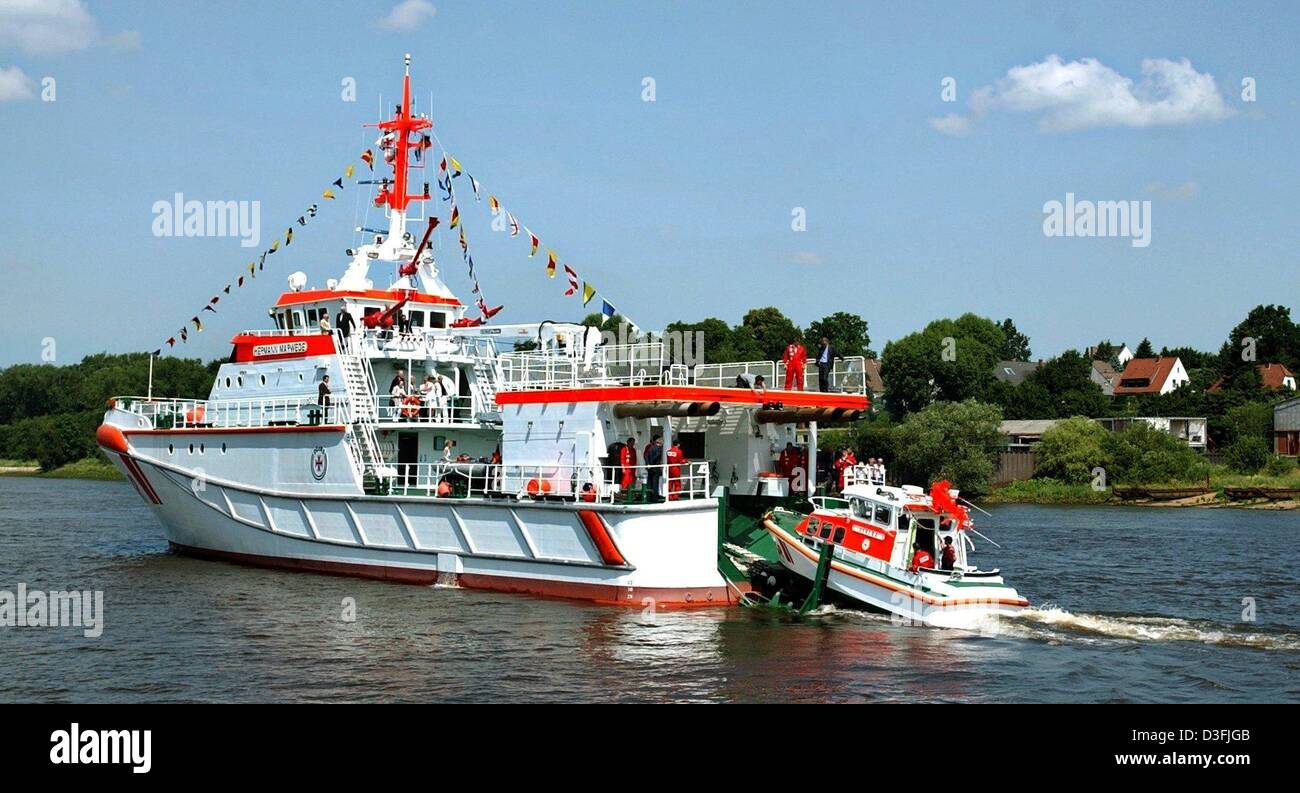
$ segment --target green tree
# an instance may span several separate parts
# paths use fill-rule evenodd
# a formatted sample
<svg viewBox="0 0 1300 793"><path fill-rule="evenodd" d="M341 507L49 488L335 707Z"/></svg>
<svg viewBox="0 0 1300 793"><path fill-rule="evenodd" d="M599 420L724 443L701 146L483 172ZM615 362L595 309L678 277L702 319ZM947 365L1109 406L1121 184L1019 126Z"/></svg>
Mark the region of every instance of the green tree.
<svg viewBox="0 0 1300 793"><path fill-rule="evenodd" d="M1154 357L1154 353L1153 346L1149 339L1144 337L1134 352L1135 358L1149 358Z"/></svg>
<svg viewBox="0 0 1300 793"><path fill-rule="evenodd" d="M1027 361L1031 359L1032 355L1029 337L1018 330L1011 318L1007 318L999 325L1004 335L1004 343L1000 353L1002 360Z"/></svg>
<svg viewBox="0 0 1300 793"><path fill-rule="evenodd" d="M1079 415L1093 417L1104 415L1110 407L1098 384L1091 380L1092 363L1090 359L1076 350L1069 350L1047 361L1031 374L1024 385L1038 385L1050 396L1050 410L1043 416L1026 416L1026 418L1053 418Z"/></svg>
<svg viewBox="0 0 1300 793"><path fill-rule="evenodd" d="M1122 431L1109 433L1103 446L1111 461L1107 477L1113 483L1139 484L1198 481L1203 479L1208 467L1201 455L1189 448L1185 442L1142 421L1137 421Z"/></svg>
<svg viewBox="0 0 1300 793"><path fill-rule="evenodd" d="M811 359L820 348L821 338L826 337L838 355L845 356L862 356L874 359L876 353L870 349L870 338L868 330L868 322L860 316L843 311L833 313L810 324L805 335L804 342Z"/></svg>
<svg viewBox="0 0 1300 793"><path fill-rule="evenodd" d="M1225 451L1225 461L1229 468L1235 472L1247 474L1255 474L1268 463L1272 456L1268 442L1262 437L1251 435L1242 435L1233 440Z"/></svg>
<svg viewBox="0 0 1300 793"><path fill-rule="evenodd" d="M672 334L683 340L683 346L689 346L695 363L724 363L736 360L726 356L732 354L731 343L733 332L731 327L721 319L711 317L695 322L678 321L668 324L665 328L665 335ZM694 340L696 333L702 333L702 342L697 346Z"/></svg>
<svg viewBox="0 0 1300 793"><path fill-rule="evenodd" d="M760 359L769 360L780 360L785 347L792 341L800 340L803 336L798 326L775 307L753 308L745 314L741 325L751 333L753 341L761 352Z"/></svg>
<svg viewBox="0 0 1300 793"><path fill-rule="evenodd" d="M1252 370L1259 364L1279 362L1285 364L1293 371L1300 369L1300 326L1291 320L1290 309L1280 305L1259 305L1252 309L1244 320L1233 328L1229 335L1228 343L1221 349L1220 363L1224 376L1230 379L1244 370Z"/></svg>
<svg viewBox="0 0 1300 793"><path fill-rule="evenodd" d="M910 416L892 433L893 457L892 463L909 483L924 484L946 478L970 497L985 492L996 467L996 456L1003 443L999 430L1002 415L998 407L971 400L960 402L937 402Z"/></svg>
<svg viewBox="0 0 1300 793"><path fill-rule="evenodd" d="M882 376L886 385L886 404L897 417L919 410L936 400L957 401L982 397L992 384L995 365L1000 360L1005 340L1001 327L991 320L969 313L955 319L941 319L930 323L922 330L890 342L885 346L881 360Z"/></svg>
<svg viewBox="0 0 1300 793"><path fill-rule="evenodd" d="M1076 416L1064 420L1043 433L1040 443L1035 448L1035 476L1048 477L1072 484L1089 484L1093 479L1093 470L1098 467L1106 468L1110 463L1110 458L1105 448L1105 442L1109 433L1105 428L1088 418L1081 416Z"/></svg>

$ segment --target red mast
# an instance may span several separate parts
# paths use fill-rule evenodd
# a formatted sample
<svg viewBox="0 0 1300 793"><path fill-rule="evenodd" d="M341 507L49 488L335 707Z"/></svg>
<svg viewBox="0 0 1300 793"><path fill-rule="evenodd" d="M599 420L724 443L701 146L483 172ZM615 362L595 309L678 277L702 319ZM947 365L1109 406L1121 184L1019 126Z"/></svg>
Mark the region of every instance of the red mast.
<svg viewBox="0 0 1300 793"><path fill-rule="evenodd" d="M427 137L422 135L413 142L409 139L411 134L432 127L432 122L427 118L411 116L411 107L409 66L411 57L409 53L405 55L405 71L402 103L392 119L375 124L365 125L377 127L385 133L385 137L392 135L394 154L391 164L394 170L393 185L384 185L374 199L376 205L386 205L392 210L404 213L411 201L431 199L426 184L424 194L407 194L409 150L413 148L425 149L430 147Z"/></svg>

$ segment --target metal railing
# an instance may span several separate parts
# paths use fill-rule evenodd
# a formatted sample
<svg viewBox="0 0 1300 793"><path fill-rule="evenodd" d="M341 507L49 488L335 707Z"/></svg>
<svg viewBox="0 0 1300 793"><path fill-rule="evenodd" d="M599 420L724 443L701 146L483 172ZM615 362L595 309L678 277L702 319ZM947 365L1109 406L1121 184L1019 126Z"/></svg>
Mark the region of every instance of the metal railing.
<svg viewBox="0 0 1300 793"><path fill-rule="evenodd" d="M639 466L630 486L623 488L623 469L614 466L526 465L439 461L431 463L395 463L396 474L389 481L388 493L396 495L427 495L464 498L489 497L567 501L585 503L644 503L664 501L687 501L708 498L711 487L709 463L704 461L683 463L678 465Z"/></svg>
<svg viewBox="0 0 1300 793"><path fill-rule="evenodd" d="M328 405L318 405L315 397L304 395L300 396L250 399L210 400L157 399L134 396L114 398L114 407L145 418L153 429L220 428L243 428L350 423L350 405L346 398L331 399Z"/></svg>
<svg viewBox="0 0 1300 793"><path fill-rule="evenodd" d="M781 361L749 361L729 363L697 365L694 370L694 385L716 387L749 387L748 383L737 380L741 375L762 376L766 389L784 390L787 368ZM868 394L865 366L866 359L862 355L836 358L830 371L828 388L831 392L861 395ZM818 389L818 371L815 361L809 361L805 364L803 390L813 391Z"/></svg>
<svg viewBox="0 0 1300 793"><path fill-rule="evenodd" d="M503 353L498 356L501 374L498 391L569 389L573 388L654 385L671 379L679 371L671 366L663 342L645 342L634 344L601 346L595 350L589 360L583 355L569 355L562 352L517 352Z"/></svg>
<svg viewBox="0 0 1300 793"><path fill-rule="evenodd" d="M396 401L391 396L376 396L378 421L382 423L451 424L477 425L470 397L461 396L433 398L415 403Z"/></svg>
<svg viewBox="0 0 1300 793"><path fill-rule="evenodd" d="M873 466L869 464L858 464L844 469L844 482L846 487L854 484L877 485L886 485L887 472L884 466Z"/></svg>

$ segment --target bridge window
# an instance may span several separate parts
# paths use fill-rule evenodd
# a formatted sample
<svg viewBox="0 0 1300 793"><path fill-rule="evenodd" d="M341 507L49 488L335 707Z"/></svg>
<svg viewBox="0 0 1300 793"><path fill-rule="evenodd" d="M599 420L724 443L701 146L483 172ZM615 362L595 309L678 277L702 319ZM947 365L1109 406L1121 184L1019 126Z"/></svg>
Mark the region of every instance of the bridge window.
<svg viewBox="0 0 1300 793"><path fill-rule="evenodd" d="M842 526L836 528L834 534L832 541L835 544L841 544L844 538L845 534L845 530Z"/></svg>
<svg viewBox="0 0 1300 793"><path fill-rule="evenodd" d="M410 319L412 327L424 328L425 324L425 313L422 311L414 310L409 312Z"/></svg>
<svg viewBox="0 0 1300 793"><path fill-rule="evenodd" d="M888 527L891 522L891 511L888 506L881 504L874 504L874 516L873 521L878 524Z"/></svg>
<svg viewBox="0 0 1300 793"><path fill-rule="evenodd" d="M825 539L830 536L833 526L830 522L823 522L818 536L822 539Z"/></svg>
<svg viewBox="0 0 1300 793"><path fill-rule="evenodd" d="M429 312L429 328L446 328L446 315L444 312L434 311Z"/></svg>

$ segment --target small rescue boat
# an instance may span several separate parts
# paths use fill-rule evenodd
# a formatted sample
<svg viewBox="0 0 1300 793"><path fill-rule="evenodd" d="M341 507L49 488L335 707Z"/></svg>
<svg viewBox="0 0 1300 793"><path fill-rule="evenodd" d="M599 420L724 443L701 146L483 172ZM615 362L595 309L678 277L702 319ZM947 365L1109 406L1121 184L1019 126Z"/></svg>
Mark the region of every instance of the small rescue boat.
<svg viewBox="0 0 1300 793"><path fill-rule="evenodd" d="M816 582L823 546L832 545L823 587L871 610L889 613L906 622L939 627L976 627L989 615L1012 616L1030 605L996 570L981 571L969 561L968 551L975 547L969 535L976 533L969 514L947 482L935 482L929 494L915 486L892 487L868 478L847 483L840 497L812 497L813 512L804 514L779 507L765 514L763 525L774 541L780 564L795 575Z"/></svg>

